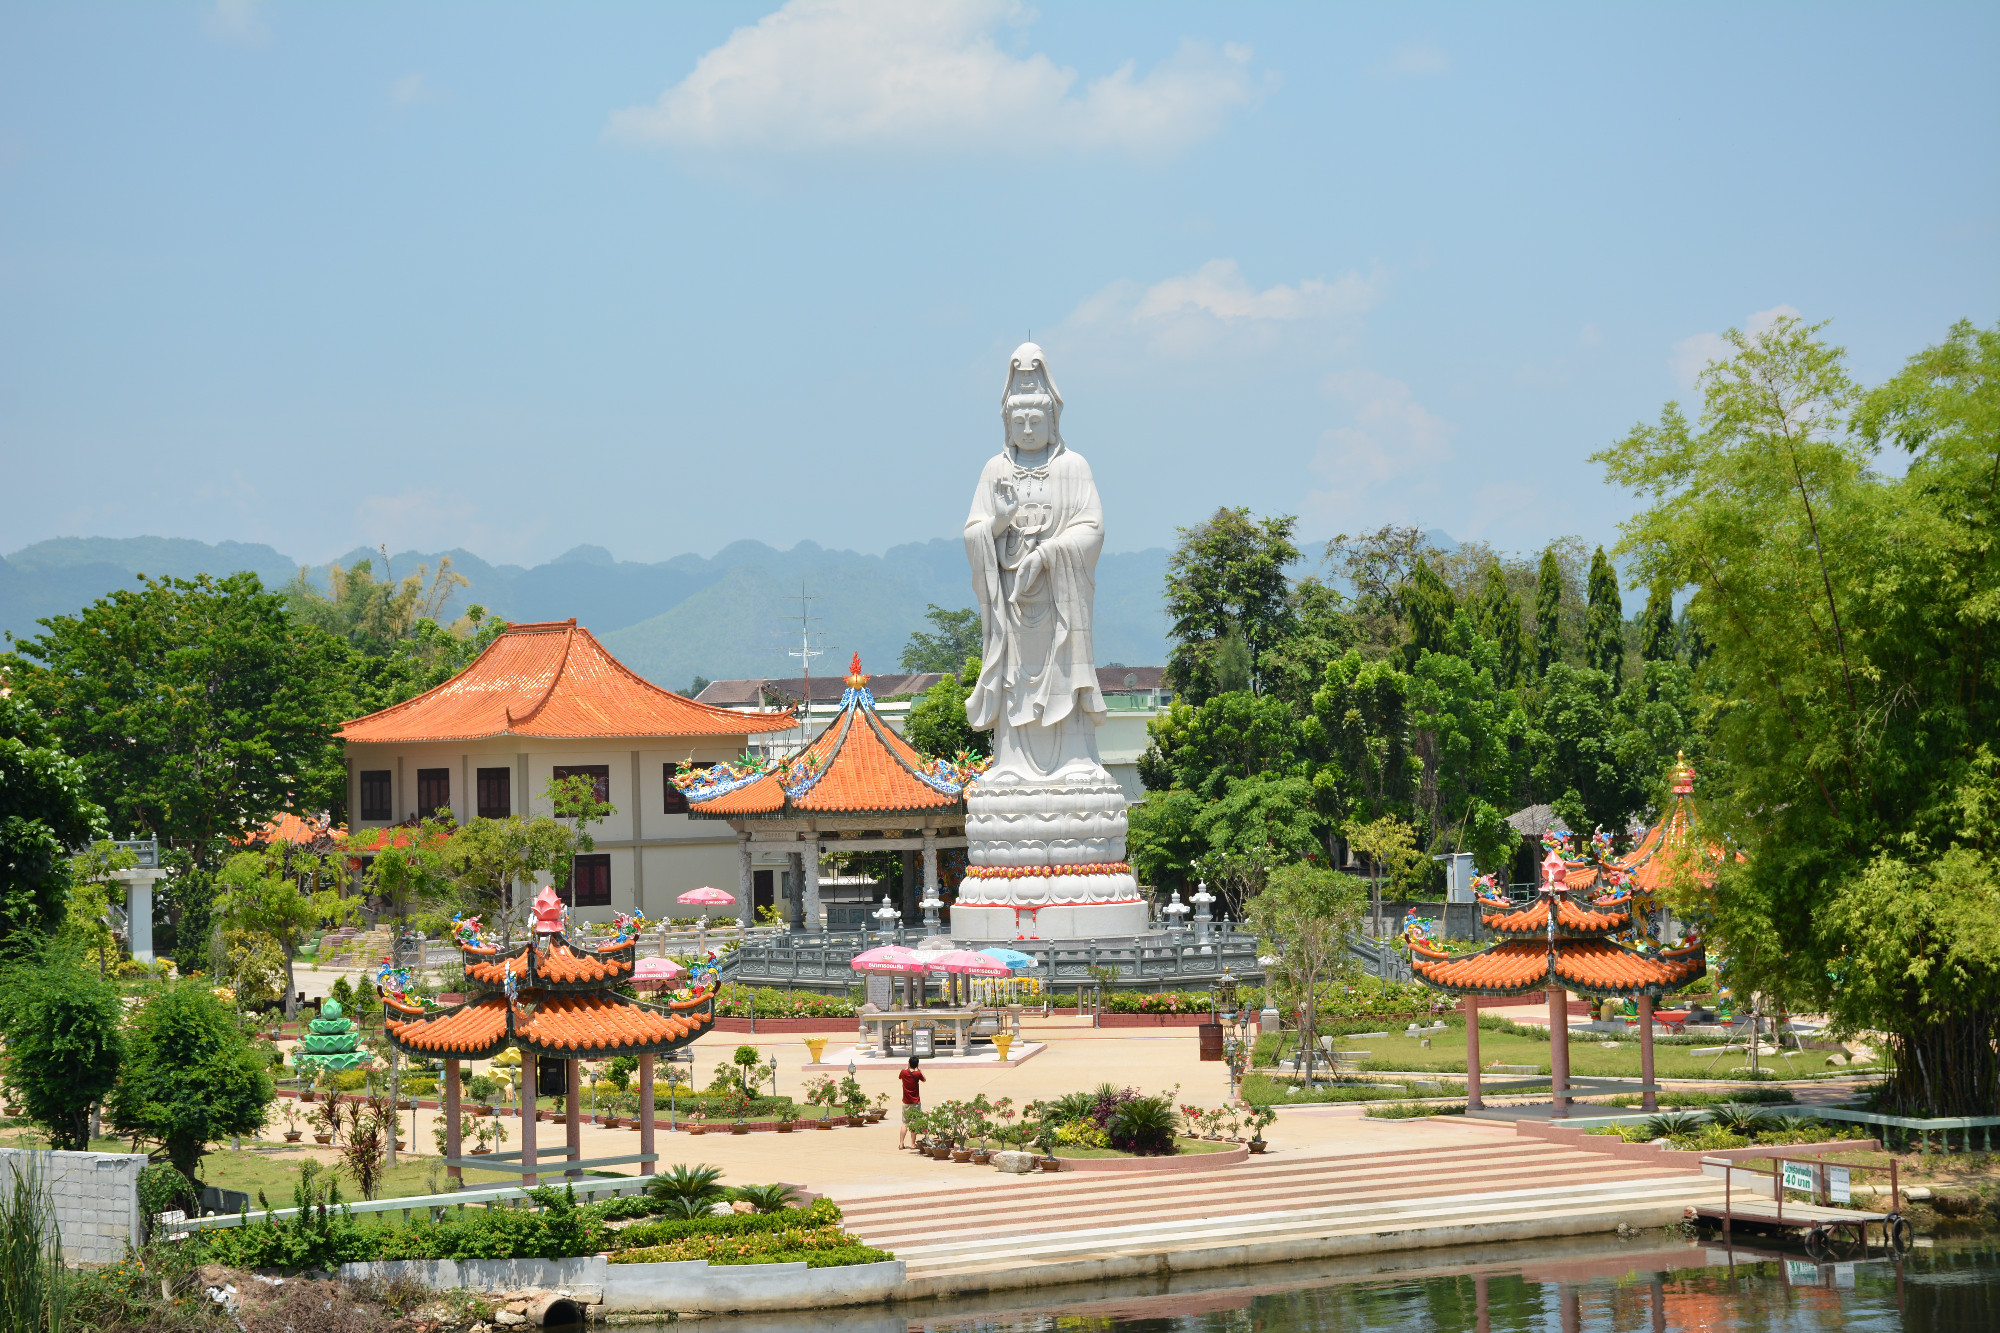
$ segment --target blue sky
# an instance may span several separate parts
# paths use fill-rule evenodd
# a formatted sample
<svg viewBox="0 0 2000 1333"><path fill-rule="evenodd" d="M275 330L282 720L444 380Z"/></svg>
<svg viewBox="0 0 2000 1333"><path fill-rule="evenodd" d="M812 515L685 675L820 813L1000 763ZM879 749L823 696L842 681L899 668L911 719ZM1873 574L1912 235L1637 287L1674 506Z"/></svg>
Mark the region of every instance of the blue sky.
<svg viewBox="0 0 2000 1333"><path fill-rule="evenodd" d="M1787 310L1830 320L1861 378L1880 379L1962 316L1991 325L2000 301L2000 5L905 5L0 5L0 551L52 536L157 534L266 542L306 560L377 542L533 563L586 541L646 561L748 537L872 550L958 531L981 460L996 448L1004 355L1033 331L1066 397L1065 435L1096 469L1114 551L1163 544L1221 502L1298 515L1310 540L1393 520L1526 550L1562 533L1609 541L1629 507L1584 458L1686 389L1718 330Z"/></svg>

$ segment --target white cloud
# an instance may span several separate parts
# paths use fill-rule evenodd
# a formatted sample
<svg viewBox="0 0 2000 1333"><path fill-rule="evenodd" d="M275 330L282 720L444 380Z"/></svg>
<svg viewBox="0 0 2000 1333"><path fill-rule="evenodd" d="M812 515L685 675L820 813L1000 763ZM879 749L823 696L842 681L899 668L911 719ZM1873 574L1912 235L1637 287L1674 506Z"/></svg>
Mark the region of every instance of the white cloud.
<svg viewBox="0 0 2000 1333"><path fill-rule="evenodd" d="M1336 332L1375 304L1386 281L1378 272L1366 275L1352 269L1331 279L1316 278L1258 288L1247 279L1234 259L1218 258L1192 271L1145 286L1129 280L1113 282L1079 303L1064 323L1064 328L1096 342L1140 338L1155 352L1189 355L1207 351L1226 340L1262 348L1279 336L1279 326L1295 326L1285 337L1298 339L1296 326L1315 323L1329 326Z"/></svg>
<svg viewBox="0 0 2000 1333"><path fill-rule="evenodd" d="M879 147L1028 155L1051 148L1166 154L1215 133L1228 113L1256 97L1247 48L1226 45L1220 52L1193 41L1140 77L1132 61L1076 90L1079 74L1038 53L1019 58L1001 49L994 35L1005 24L1025 25L1034 15L1009 0L793 0L752 27L739 28L653 103L613 113L608 132L626 140L705 150L817 151Z"/></svg>
<svg viewBox="0 0 2000 1333"><path fill-rule="evenodd" d="M1429 44L1414 44L1400 47L1378 67L1381 73L1403 76L1436 76L1448 73L1452 67L1451 57L1439 47Z"/></svg>
<svg viewBox="0 0 2000 1333"><path fill-rule="evenodd" d="M1334 372L1322 384L1329 395L1346 409L1347 424L1326 429L1310 468L1326 485L1308 492L1303 508L1320 521L1339 522L1362 512L1384 512L1383 501L1408 508L1413 500L1436 489L1433 483L1450 463L1456 427L1421 404L1407 384L1373 371L1360 369ZM1371 490L1394 483L1394 497L1369 498Z"/></svg>
<svg viewBox="0 0 2000 1333"><path fill-rule="evenodd" d="M208 33L216 39L233 45L250 46L260 45L268 40L269 32L258 11L260 0L216 0L204 16L204 26Z"/></svg>
<svg viewBox="0 0 2000 1333"><path fill-rule="evenodd" d="M437 92L428 85L425 75L421 72L414 72L403 75L393 82L388 93L388 99L393 106L405 107L436 100Z"/></svg>
<svg viewBox="0 0 2000 1333"><path fill-rule="evenodd" d="M1701 372L1712 362L1728 359L1735 351L1723 334L1704 331L1674 343L1670 364L1675 380L1686 390L1692 390ZM1752 337L1767 331L1783 318L1801 318L1801 312L1787 304L1781 304L1768 310L1751 313L1743 323L1744 332Z"/></svg>

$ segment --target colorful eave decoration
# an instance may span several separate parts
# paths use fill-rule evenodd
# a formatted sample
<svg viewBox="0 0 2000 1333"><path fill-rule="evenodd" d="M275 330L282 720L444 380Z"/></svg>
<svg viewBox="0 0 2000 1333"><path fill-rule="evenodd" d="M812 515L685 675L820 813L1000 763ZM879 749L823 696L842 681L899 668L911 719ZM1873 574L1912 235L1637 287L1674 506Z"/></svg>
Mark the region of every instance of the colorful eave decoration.
<svg viewBox="0 0 2000 1333"><path fill-rule="evenodd" d="M704 769L689 767L672 779L695 811L770 779L767 788L718 809L715 817L745 814L776 815L806 800L832 781L834 796L823 794L815 809L828 805L859 810L919 809L940 806L939 797L956 801L986 770L991 760L961 751L950 759L922 755L882 722L857 653L852 657L838 714L812 743L788 760L749 755ZM849 788L862 795L850 802ZM899 799L894 792L900 784L904 794ZM852 781L839 780L852 771Z"/></svg>
<svg viewBox="0 0 2000 1333"><path fill-rule="evenodd" d="M1628 905L1608 902L1584 904L1573 901L1564 858L1553 848L1544 860L1540 901L1524 908L1481 896L1484 926L1503 936L1503 941L1473 953L1452 955L1435 948L1417 931L1409 935L1413 973L1428 986L1455 995L1522 996L1559 987L1604 998L1658 997L1682 987L1707 972L1705 948L1698 940L1645 952L1616 942L1611 936L1630 929L1632 916Z"/></svg>
<svg viewBox="0 0 2000 1333"><path fill-rule="evenodd" d="M385 1031L396 1048L421 1058L488 1059L511 1045L527 1055L594 1059L669 1052L688 1045L713 1027L715 986L713 970L662 1004L648 1004L619 995L615 988L630 981L635 968L636 934L594 946L570 939L566 929L538 930L532 939L507 950L477 940L476 921L459 923L458 937L469 993L464 1003L428 1012L399 989L384 988ZM561 921L560 902L545 888L535 904L538 921Z"/></svg>

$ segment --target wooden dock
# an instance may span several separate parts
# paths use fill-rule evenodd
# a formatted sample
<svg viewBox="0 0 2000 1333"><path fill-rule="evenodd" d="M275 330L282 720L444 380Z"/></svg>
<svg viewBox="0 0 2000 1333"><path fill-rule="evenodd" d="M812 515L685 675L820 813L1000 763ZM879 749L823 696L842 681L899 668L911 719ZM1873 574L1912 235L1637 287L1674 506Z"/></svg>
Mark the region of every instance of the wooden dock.
<svg viewBox="0 0 2000 1333"><path fill-rule="evenodd" d="M1720 1207L1712 1202L1693 1206L1696 1216L1721 1224L1725 1237L1732 1236L1736 1224L1802 1233L1808 1253L1846 1247L1866 1250L1874 1227L1884 1248L1907 1250L1912 1240L1911 1224L1900 1214L1900 1191L1892 1176L1890 1212L1834 1206L1831 1170L1850 1171L1858 1168L1829 1167L1825 1162L1788 1160L1774 1155L1772 1170L1749 1167L1729 1159L1703 1158L1704 1174L1720 1175L1726 1184ZM1812 1195L1810 1201L1786 1200L1787 1191ZM1845 1177L1839 1183L1839 1196L1845 1198Z"/></svg>

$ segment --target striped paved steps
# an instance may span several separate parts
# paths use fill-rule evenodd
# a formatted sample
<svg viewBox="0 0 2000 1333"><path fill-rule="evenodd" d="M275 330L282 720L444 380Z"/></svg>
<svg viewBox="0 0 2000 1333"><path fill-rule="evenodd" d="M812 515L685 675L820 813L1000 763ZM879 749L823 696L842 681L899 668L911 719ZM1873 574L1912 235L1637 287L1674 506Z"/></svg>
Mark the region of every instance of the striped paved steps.
<svg viewBox="0 0 2000 1333"><path fill-rule="evenodd" d="M947 1188L889 1197L841 1200L847 1229L906 1260L913 1281L1098 1259L1250 1246L1283 1258L1301 1246L1338 1252L1342 1237L1371 1237L1365 1248L1390 1248L1380 1243L1390 1232L1415 1233L1518 1222L1541 1233L1609 1228L1640 1211L1649 1219L1706 1197L1718 1183L1694 1173L1613 1159L1531 1140L1506 1140L1392 1154L1356 1153L1288 1156L1205 1172L1169 1175L1057 1175L988 1182L1001 1188ZM1407 1244L1429 1243L1411 1234Z"/></svg>

